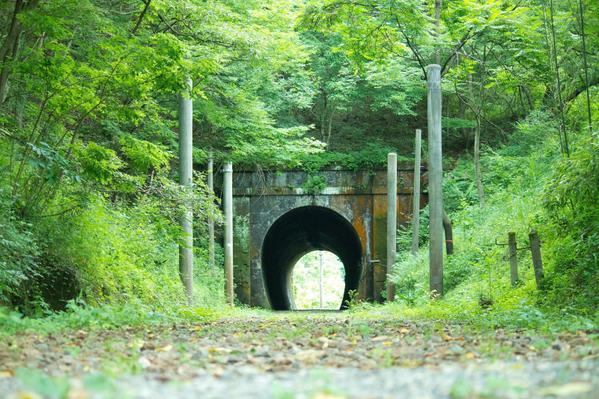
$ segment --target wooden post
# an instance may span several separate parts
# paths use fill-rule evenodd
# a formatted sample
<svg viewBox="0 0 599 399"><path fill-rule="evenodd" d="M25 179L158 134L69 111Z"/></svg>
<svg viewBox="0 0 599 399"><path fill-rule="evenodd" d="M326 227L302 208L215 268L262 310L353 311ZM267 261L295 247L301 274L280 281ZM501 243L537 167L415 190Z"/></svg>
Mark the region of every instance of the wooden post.
<svg viewBox="0 0 599 399"><path fill-rule="evenodd" d="M208 224L208 237L209 267L212 268L215 266L215 238L214 219L209 215ZM213 157L212 152L209 155L207 171L207 181L209 190L212 195L214 192L214 182Z"/></svg>
<svg viewBox="0 0 599 399"><path fill-rule="evenodd" d="M192 164L192 102L191 98L192 82L190 78L187 78L185 84L185 91L179 95L179 177L181 186L191 189L193 183ZM193 214L190 205L186 204L186 209L181 218L181 226L183 234L182 242L179 246L179 270L181 279L185 289L188 304L191 305L193 297L193 231L192 226Z"/></svg>
<svg viewBox="0 0 599 399"><path fill-rule="evenodd" d="M389 153L388 156L387 183L387 203L388 207L387 212L387 301L393 301L395 298L395 286L391 279L391 275L396 258L396 245L397 223L397 153Z"/></svg>
<svg viewBox="0 0 599 399"><path fill-rule="evenodd" d="M534 229L529 233L530 247L531 251L534 270L537 289L540 289L541 287L542 280L544 276L540 245L540 240L537 233Z"/></svg>
<svg viewBox="0 0 599 399"><path fill-rule="evenodd" d="M226 297L228 305L234 305L233 268L233 212L232 179L233 168L231 162L227 162L224 166L223 170L224 176L224 202L225 224L225 240L224 244L225 254L225 266L226 288Z"/></svg>
<svg viewBox="0 0 599 399"><path fill-rule="evenodd" d="M442 147L441 114L442 109L440 65L435 64L427 66L428 88L427 108L428 130L428 142L429 154L428 158L429 192L429 256L430 290L433 297L443 295L443 209L442 186Z"/></svg>
<svg viewBox="0 0 599 399"><path fill-rule="evenodd" d="M448 255L452 255L454 251L453 234L452 224L451 220L445 211L443 211L443 227L445 236L445 240L446 254Z"/></svg>
<svg viewBox="0 0 599 399"><path fill-rule="evenodd" d="M413 234L411 252L414 256L417 254L419 246L419 230L420 220L419 216L420 210L420 201L421 191L420 187L421 179L420 173L421 163L421 130L416 128L415 145L415 157L413 181L413 205L412 222Z"/></svg>
<svg viewBox="0 0 599 399"><path fill-rule="evenodd" d="M515 232L508 232L508 249L509 253L510 275L511 283L512 287L517 286L519 280L518 273L517 250L516 236Z"/></svg>

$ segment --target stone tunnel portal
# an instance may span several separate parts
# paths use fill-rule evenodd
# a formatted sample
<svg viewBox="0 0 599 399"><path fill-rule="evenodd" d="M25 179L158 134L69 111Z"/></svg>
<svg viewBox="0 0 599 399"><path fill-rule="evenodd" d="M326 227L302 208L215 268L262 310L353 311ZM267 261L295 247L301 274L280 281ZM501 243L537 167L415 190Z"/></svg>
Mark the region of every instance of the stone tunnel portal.
<svg viewBox="0 0 599 399"><path fill-rule="evenodd" d="M349 291L357 290L362 272L362 252L360 240L357 233L351 223L338 213L328 208L317 206L304 206L287 212L274 222L267 233L262 246L262 265L266 289L272 308L276 310L293 310L293 299L291 293L291 276L294 265L303 255L314 250L327 250L338 256L344 265L345 273L345 287L341 309L349 298Z"/></svg>

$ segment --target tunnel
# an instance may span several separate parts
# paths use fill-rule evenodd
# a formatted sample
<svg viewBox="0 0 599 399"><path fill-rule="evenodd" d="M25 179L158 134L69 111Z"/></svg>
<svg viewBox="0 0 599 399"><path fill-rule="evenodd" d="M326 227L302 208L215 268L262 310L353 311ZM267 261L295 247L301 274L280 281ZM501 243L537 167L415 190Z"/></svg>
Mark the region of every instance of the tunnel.
<svg viewBox="0 0 599 399"><path fill-rule="evenodd" d="M275 310L293 310L293 300L291 292L291 277L293 268L296 263L304 254L316 250L330 251L339 257L344 266L345 272L345 288L341 308L345 308L350 292L358 289L362 268L362 252L360 239L353 226L343 216L328 208L317 206L306 206L291 210L277 219L269 229L265 237L262 248L262 266L266 290L271 306Z"/></svg>

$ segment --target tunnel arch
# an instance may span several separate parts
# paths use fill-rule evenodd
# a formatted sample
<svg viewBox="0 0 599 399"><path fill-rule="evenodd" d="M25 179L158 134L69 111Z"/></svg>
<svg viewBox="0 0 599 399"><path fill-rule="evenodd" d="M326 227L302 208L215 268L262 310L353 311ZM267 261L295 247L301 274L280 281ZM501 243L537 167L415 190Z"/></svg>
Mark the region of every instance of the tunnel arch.
<svg viewBox="0 0 599 399"><path fill-rule="evenodd" d="M345 272L345 287L342 304L342 309L349 297L349 292L358 289L362 268L362 249L359 237L354 228L348 220L338 213L331 209L319 206L304 206L289 211L278 218L269 229L262 244L262 267L266 291L272 308L276 310L289 310L293 308L293 301L291 293L291 276L294 265L303 255L314 250L324 250L332 252L339 257L344 266Z"/></svg>

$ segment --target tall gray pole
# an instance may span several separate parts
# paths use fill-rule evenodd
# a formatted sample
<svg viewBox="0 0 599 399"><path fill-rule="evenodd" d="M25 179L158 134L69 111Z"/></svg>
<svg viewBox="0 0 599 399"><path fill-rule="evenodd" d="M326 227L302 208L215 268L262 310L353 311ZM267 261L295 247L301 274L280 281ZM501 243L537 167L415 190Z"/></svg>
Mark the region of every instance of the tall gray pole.
<svg viewBox="0 0 599 399"><path fill-rule="evenodd" d="M413 234L411 252L414 256L418 252L419 244L419 232L420 220L419 216L420 208L420 199L421 193L420 182L421 178L420 174L421 162L421 130L416 128L415 145L415 158L413 180L413 207L412 220Z"/></svg>
<svg viewBox="0 0 599 399"><path fill-rule="evenodd" d="M208 220L208 232L209 238L208 242L209 262L209 267L213 268L215 264L215 239L214 220L211 215ZM207 174L207 181L210 194L214 194L214 182L213 178L214 174L213 165L213 157L212 152L210 152L208 161Z"/></svg>
<svg viewBox="0 0 599 399"><path fill-rule="evenodd" d="M429 202L429 256L430 290L434 297L443 295L443 210L442 187L442 142L441 121L442 109L440 65L434 64L428 66L428 99L427 103L428 125L428 142L429 154L428 158Z"/></svg>
<svg viewBox="0 0 599 399"><path fill-rule="evenodd" d="M323 309L323 252L319 250L319 303L320 307L318 308Z"/></svg>
<svg viewBox="0 0 599 399"><path fill-rule="evenodd" d="M234 301L233 270L233 211L232 178L233 169L231 162L227 162L224 166L224 202L225 224L225 267L226 289L226 297L228 305L233 305Z"/></svg>
<svg viewBox="0 0 599 399"><path fill-rule="evenodd" d="M396 258L396 243L397 221L397 153L389 153L388 156L387 183L387 203L388 207L387 212L387 300L392 302L395 298L395 286L391 280L391 274Z"/></svg>
<svg viewBox="0 0 599 399"><path fill-rule="evenodd" d="M185 91L179 95L179 168L180 184L186 188L191 188L193 183L192 164L192 102L191 98L192 82L190 78L187 78L185 84ZM180 276L186 292L188 304L191 304L193 296L193 234L192 223L193 215L191 207L187 206L185 213L181 218L181 226L183 234L183 240L179 247L179 266Z"/></svg>

